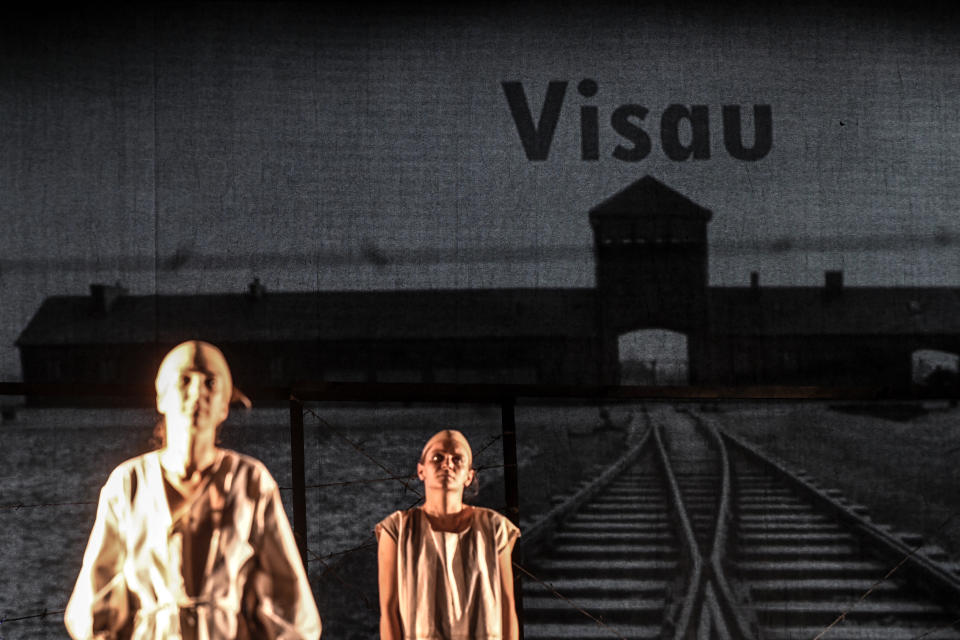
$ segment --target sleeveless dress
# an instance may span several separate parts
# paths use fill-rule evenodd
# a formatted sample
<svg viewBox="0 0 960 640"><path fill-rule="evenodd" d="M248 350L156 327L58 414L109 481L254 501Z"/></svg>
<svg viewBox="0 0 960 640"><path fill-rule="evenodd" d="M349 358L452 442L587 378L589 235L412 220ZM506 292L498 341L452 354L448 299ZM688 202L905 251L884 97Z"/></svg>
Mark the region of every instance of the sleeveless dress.
<svg viewBox="0 0 960 640"><path fill-rule="evenodd" d="M398 601L404 640L502 640L501 582L498 555L521 534L519 529L504 516L490 509L474 507L468 524L459 532L435 531L422 508L416 507L405 511L396 511L378 524L375 529L378 541L381 535L389 535L397 544Z"/></svg>

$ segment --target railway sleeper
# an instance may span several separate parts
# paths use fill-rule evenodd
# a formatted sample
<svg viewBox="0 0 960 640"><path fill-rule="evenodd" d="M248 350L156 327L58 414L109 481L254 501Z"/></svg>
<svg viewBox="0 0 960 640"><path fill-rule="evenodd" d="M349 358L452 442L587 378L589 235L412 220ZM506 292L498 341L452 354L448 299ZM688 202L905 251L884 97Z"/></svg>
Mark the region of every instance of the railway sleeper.
<svg viewBox="0 0 960 640"><path fill-rule="evenodd" d="M855 608L847 610L844 623L854 625L866 624L892 626L936 626L950 622L951 618L943 613L943 609L932 603L909 600L887 600L858 602ZM784 601L769 601L758 604L755 608L757 618L761 625L770 627L817 626L827 627L844 610L843 605L832 601L791 599Z"/></svg>
<svg viewBox="0 0 960 640"><path fill-rule="evenodd" d="M664 599L575 597L570 599L576 606L604 622L611 624L644 625L657 625L663 620ZM543 623L580 623L584 618L583 613L566 602L549 595L524 599L524 613L526 621L532 624Z"/></svg>

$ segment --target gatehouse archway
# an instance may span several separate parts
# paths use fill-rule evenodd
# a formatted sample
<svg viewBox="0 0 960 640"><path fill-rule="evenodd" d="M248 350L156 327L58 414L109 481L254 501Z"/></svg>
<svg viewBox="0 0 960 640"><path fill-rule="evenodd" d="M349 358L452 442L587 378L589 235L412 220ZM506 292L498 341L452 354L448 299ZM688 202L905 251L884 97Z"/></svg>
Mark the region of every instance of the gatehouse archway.
<svg viewBox="0 0 960 640"><path fill-rule="evenodd" d="M687 336L679 332L663 329L644 329L621 334L618 338L618 353L620 373L620 385L686 385L689 381L689 353Z"/></svg>

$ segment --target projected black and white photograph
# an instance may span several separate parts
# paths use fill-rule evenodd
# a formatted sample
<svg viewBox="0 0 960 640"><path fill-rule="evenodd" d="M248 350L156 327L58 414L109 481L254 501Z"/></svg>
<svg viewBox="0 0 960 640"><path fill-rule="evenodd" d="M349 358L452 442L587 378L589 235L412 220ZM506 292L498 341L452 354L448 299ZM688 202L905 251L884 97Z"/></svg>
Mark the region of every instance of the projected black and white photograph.
<svg viewBox="0 0 960 640"><path fill-rule="evenodd" d="M89 638L578 639L910 640L960 638L960 22L943 7L921 2L878 9L834 3L541 3L480 6L206 2L16 8L0 24L0 575L0 640Z"/></svg>

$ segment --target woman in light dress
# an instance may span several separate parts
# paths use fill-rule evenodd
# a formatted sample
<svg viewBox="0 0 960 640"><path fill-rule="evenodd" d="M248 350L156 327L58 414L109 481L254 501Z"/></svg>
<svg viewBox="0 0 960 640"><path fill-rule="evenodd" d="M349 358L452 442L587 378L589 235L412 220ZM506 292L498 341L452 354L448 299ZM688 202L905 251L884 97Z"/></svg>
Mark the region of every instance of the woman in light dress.
<svg viewBox="0 0 960 640"><path fill-rule="evenodd" d="M475 481L470 444L458 430L444 430L431 437L425 445L417 466L417 473L424 485L425 499L422 505L403 511L396 511L377 525L381 640L515 640L520 636L515 608L511 556L519 531L507 518L493 510L463 504L464 489Z"/></svg>
<svg viewBox="0 0 960 640"><path fill-rule="evenodd" d="M68 633L76 640L126 639L139 640L318 640L322 625L307 576L275 482L265 465L251 457L217 446L217 432L229 413L230 399L243 397L233 385L231 372L221 351L207 342L189 341L178 345L165 356L156 377L157 409L163 415L161 448L125 461L111 473L100 494L96 518L64 619Z"/></svg>

